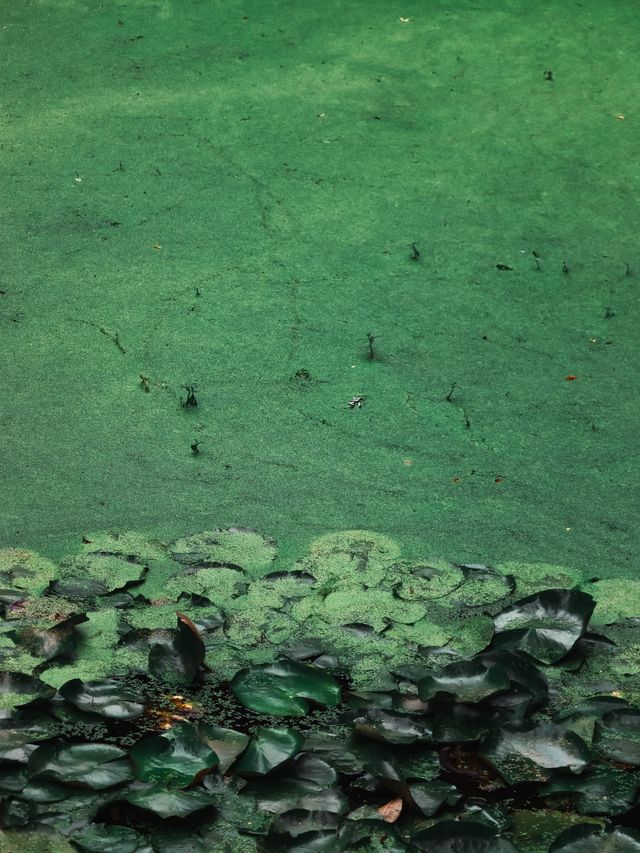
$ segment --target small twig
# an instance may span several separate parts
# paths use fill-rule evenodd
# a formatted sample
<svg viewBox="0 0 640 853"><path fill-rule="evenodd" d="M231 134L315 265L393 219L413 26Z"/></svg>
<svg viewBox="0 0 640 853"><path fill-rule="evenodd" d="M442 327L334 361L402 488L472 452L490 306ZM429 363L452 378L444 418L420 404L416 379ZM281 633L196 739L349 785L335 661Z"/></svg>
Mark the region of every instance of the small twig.
<svg viewBox="0 0 640 853"><path fill-rule="evenodd" d="M446 397L445 398L446 401L451 402L452 397L454 390L457 386L457 383L454 382L451 386L450 390Z"/></svg>

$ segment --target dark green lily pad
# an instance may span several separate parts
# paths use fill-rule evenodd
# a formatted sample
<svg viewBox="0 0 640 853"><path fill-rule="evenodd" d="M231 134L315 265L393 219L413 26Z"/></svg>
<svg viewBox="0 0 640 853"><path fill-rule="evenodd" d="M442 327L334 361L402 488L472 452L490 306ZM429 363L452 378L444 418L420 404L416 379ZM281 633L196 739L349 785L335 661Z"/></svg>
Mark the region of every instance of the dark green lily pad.
<svg viewBox="0 0 640 853"><path fill-rule="evenodd" d="M632 765L640 766L640 709L632 708L626 710L607 712L595 725L593 739L593 744L601 754L613 760Z"/></svg>
<svg viewBox="0 0 640 853"><path fill-rule="evenodd" d="M295 730L288 728L257 728L249 744L234 766L235 773L246 778L265 775L280 765L300 751L305 739Z"/></svg>
<svg viewBox="0 0 640 853"><path fill-rule="evenodd" d="M198 674L205 657L205 646L199 633L190 619L183 614L177 613L177 629L170 633L168 632L159 635L149 652L149 671L152 675L160 680L173 685L185 686L191 684Z"/></svg>
<svg viewBox="0 0 640 853"><path fill-rule="evenodd" d="M353 724L356 732L366 737L392 744L412 744L416 742L431 742L432 732L430 728L425 722L406 716L388 713L382 710L369 710L366 715L355 719Z"/></svg>
<svg viewBox="0 0 640 853"><path fill-rule="evenodd" d="M79 679L72 679L60 687L59 691L62 696L80 710L107 718L121 720L130 720L138 717L144 712L144 705L135 701L136 695L120 682L113 679L105 679L97 681L83 681Z"/></svg>
<svg viewBox="0 0 640 853"><path fill-rule="evenodd" d="M411 839L411 850L426 851L430 853L518 853L518 849L508 840L499 836L492 828L475 821L464 822L442 821L420 832Z"/></svg>
<svg viewBox="0 0 640 853"><path fill-rule="evenodd" d="M622 814L630 809L636 792L640 784L640 772L629 772L610 767L594 767L577 776L556 775L541 790L541 795L571 793L576 795L578 811L582 814L596 814L611 815Z"/></svg>
<svg viewBox="0 0 640 853"><path fill-rule="evenodd" d="M197 788L189 791L169 790L160 785L153 785L135 790L128 789L122 798L131 804L150 811L164 819L173 817L184 818L200 810L214 805L214 799L211 794L204 790Z"/></svg>
<svg viewBox="0 0 640 853"><path fill-rule="evenodd" d="M94 823L73 834L72 839L79 849L88 853L137 853L141 851L150 851L151 849L145 841L144 837L134 830L127 827L101 824Z"/></svg>
<svg viewBox="0 0 640 853"><path fill-rule="evenodd" d="M411 801L416 808L426 817L432 817L445 803L450 806L454 805L460 800L462 795L455 787L446 782L438 780L432 780L410 785L408 789Z"/></svg>
<svg viewBox="0 0 640 853"><path fill-rule="evenodd" d="M163 733L142 739L131 750L130 757L134 764L137 779L148 782L160 782L170 788L183 788L192 784L202 776L216 768L219 762L218 757L209 746L200 739L197 729L189 723L182 723Z"/></svg>
<svg viewBox="0 0 640 853"><path fill-rule="evenodd" d="M577 773L581 772L591 761L591 754L585 742L577 735L563 726L549 723L540 723L517 728L503 727L486 735L480 745L480 752L495 768L509 785L527 781L546 781L551 777L553 769L562 769Z"/></svg>
<svg viewBox="0 0 640 853"><path fill-rule="evenodd" d="M494 618L496 635L494 641L496 648L520 649L545 664L555 663L566 655L585 631L596 603L590 595L575 589L550 589L524 598L504 610Z"/></svg>
<svg viewBox="0 0 640 853"><path fill-rule="evenodd" d="M423 679L418 683L419 695L422 700L427 701L438 694L443 693L453 695L457 701L475 703L497 692L508 690L512 684L505 669L498 664L492 662L474 661L464 661L447 665L436 674Z"/></svg>
<svg viewBox="0 0 640 853"><path fill-rule="evenodd" d="M95 743L57 745L45 744L39 747L31 754L27 766L29 777L33 779L50 779L65 784L83 785L98 791L133 779L132 767L126 757L126 752L118 747L107 744Z"/></svg>
<svg viewBox="0 0 640 853"><path fill-rule="evenodd" d="M336 680L327 672L319 668L287 660L282 660L245 669L237 673L231 683L232 692L244 706L256 712L282 716L304 716L310 709L309 700L325 707L335 707L340 700L340 688Z"/></svg>
<svg viewBox="0 0 640 853"><path fill-rule="evenodd" d="M640 849L640 833L628 827L619 827L605 830L587 823L570 828L558 836L549 848L549 853L638 853Z"/></svg>

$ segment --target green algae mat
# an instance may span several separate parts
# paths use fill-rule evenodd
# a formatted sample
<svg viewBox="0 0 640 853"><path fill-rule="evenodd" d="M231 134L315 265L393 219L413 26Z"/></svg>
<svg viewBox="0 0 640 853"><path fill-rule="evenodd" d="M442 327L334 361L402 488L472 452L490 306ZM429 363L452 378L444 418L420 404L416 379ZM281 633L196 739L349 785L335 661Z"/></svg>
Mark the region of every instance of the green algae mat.
<svg viewBox="0 0 640 853"><path fill-rule="evenodd" d="M640 851L636 797L640 739L636 378L640 367L636 70L640 20L633 0L341 2L6 0L0 4L2 228L4 252L0 273L0 433L0 655L0 850L175 851L297 850Z"/></svg>

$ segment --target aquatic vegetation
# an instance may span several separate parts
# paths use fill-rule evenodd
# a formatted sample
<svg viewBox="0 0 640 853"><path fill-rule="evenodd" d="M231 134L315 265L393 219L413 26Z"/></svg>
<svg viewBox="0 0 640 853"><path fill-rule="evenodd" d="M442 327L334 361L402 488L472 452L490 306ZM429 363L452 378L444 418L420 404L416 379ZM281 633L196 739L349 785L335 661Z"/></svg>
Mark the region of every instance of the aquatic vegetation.
<svg viewBox="0 0 640 853"><path fill-rule="evenodd" d="M455 565L439 559L405 560L393 540L368 531L347 531L318 538L299 562L280 566L275 543L250 530L205 531L167 545L132 534L96 536L58 566L26 551L1 552L3 579L0 646L0 849L52 851L269 851L273 850L462 851L559 851L640 849L635 802L640 785L640 628L620 582L601 582L561 567Z"/></svg>

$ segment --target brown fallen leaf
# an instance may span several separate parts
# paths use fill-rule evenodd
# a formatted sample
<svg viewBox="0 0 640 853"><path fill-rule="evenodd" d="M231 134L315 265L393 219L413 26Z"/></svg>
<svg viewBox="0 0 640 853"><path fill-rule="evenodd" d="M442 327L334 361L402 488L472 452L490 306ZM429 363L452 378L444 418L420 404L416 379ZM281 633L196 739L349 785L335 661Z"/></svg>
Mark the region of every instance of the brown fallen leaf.
<svg viewBox="0 0 640 853"><path fill-rule="evenodd" d="M397 821L401 814L403 806L403 802L402 798L396 798L379 807L377 811L385 822L392 823Z"/></svg>

